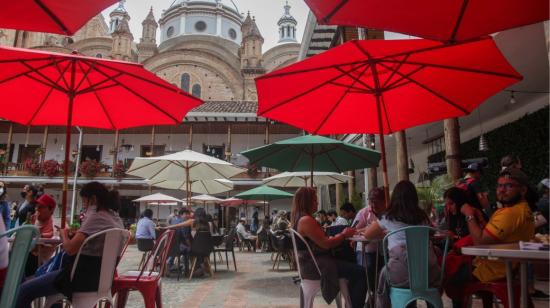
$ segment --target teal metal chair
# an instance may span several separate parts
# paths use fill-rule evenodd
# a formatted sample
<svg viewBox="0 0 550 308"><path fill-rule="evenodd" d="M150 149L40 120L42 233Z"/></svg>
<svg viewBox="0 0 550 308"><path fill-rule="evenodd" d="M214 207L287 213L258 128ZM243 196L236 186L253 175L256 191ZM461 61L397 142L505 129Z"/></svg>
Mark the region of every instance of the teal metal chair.
<svg viewBox="0 0 550 308"><path fill-rule="evenodd" d="M14 308L18 297L20 285L24 275L24 270L27 259L30 252L34 246L40 234L37 227L30 225L22 225L24 226L12 229L0 235L0 237L8 236L8 237L15 233L15 238L12 244L9 259L9 263L4 285L0 299L0 307L5 308Z"/></svg>
<svg viewBox="0 0 550 308"><path fill-rule="evenodd" d="M409 288L402 288L392 287L389 280L389 275L386 275L387 284L391 287L389 292L391 303L393 308L405 308L408 304L418 300L423 300L431 304L436 308L443 308L443 304L441 298L441 294L438 288L429 288L428 260L430 245L430 232L434 232L438 230L427 226L411 226L396 230L387 234L383 240L384 254L385 264L388 265L388 259L387 242L390 235L401 232L405 232L406 236L406 245L408 266ZM445 246L441 270L440 286L443 281L446 254L448 245L449 237L447 236L445 240Z"/></svg>

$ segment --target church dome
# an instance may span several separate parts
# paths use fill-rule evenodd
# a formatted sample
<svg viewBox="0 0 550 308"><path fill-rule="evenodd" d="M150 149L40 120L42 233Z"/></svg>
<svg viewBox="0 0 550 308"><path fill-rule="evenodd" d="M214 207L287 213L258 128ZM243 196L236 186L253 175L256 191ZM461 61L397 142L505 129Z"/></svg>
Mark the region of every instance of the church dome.
<svg viewBox="0 0 550 308"><path fill-rule="evenodd" d="M159 21L161 36L161 43L178 37L196 35L206 35L219 37L240 45L242 38L241 27L243 18L240 13L238 8L233 0L175 0L173 4L163 12L162 16Z"/></svg>

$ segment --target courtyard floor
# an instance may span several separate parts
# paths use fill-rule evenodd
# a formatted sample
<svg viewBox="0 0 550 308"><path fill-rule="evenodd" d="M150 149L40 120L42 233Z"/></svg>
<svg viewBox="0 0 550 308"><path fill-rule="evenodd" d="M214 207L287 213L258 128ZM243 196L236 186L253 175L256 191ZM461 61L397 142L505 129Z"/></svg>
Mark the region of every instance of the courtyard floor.
<svg viewBox="0 0 550 308"><path fill-rule="evenodd" d="M293 283L292 277L298 275L296 271L289 271L287 263L281 263L280 270L272 270L271 253L265 253L239 252L237 249L236 254L238 272L233 271L232 262L229 272L224 264L218 266L218 271L214 273L214 278L194 278L190 281L186 278L181 278L178 282L175 276L162 278L162 299L164 308L223 307L229 308L262 307L299 307L299 287ZM141 257L141 253L137 251L136 245L130 245L127 250L124 258L119 267L119 271L132 270L136 269ZM139 292L132 292L129 298L127 307L144 307L143 300ZM328 306L319 295L314 302L315 307L336 307L335 302ZM548 282L537 282L537 287L548 292L549 287ZM548 301L535 302L535 308L548 307ZM451 307L450 301L445 297L445 307ZM482 307L480 302L474 301L474 307Z"/></svg>

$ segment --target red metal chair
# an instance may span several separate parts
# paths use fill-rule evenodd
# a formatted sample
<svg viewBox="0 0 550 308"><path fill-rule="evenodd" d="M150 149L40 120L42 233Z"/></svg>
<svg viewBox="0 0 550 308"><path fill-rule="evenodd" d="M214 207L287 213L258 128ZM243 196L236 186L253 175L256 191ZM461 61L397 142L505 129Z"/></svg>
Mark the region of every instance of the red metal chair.
<svg viewBox="0 0 550 308"><path fill-rule="evenodd" d="M168 230L161 235L157 240L153 249L153 253L149 254L144 266L138 271L129 271L121 274L114 278L112 289L113 295L117 294L116 303L116 307L121 308L125 307L129 292L135 290L139 291L143 296L146 308L162 307L160 280L163 274L168 253L170 245L175 234L175 230Z"/></svg>
<svg viewBox="0 0 550 308"><path fill-rule="evenodd" d="M462 302L463 308L471 307L471 299L472 295L481 292L491 293L499 299L504 307L505 308L509 308L508 299L507 284L505 280L503 281L498 281L486 283L478 282L471 282L466 284L463 290L463 298ZM514 292L514 307L520 307L520 299L521 287L519 282L514 282L513 288Z"/></svg>

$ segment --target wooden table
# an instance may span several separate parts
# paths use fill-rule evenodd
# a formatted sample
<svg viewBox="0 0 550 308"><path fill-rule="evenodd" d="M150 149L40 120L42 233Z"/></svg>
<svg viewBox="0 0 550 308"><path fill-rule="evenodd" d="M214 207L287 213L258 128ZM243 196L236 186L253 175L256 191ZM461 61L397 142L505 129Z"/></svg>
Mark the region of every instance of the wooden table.
<svg viewBox="0 0 550 308"><path fill-rule="evenodd" d="M476 246L462 247L462 253L466 255L477 256L492 259L500 259L506 263L507 288L509 303L509 307L514 308L513 278L513 261L520 262L521 299L521 306L527 308L528 304L527 267L527 262L548 262L550 255L548 251L530 250L521 250L518 243L513 243L509 244L481 245Z"/></svg>

